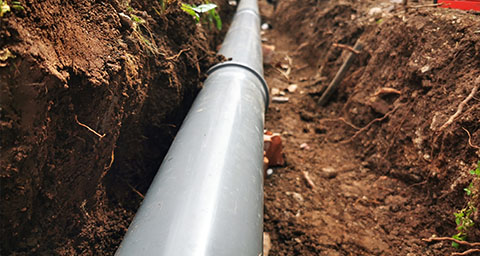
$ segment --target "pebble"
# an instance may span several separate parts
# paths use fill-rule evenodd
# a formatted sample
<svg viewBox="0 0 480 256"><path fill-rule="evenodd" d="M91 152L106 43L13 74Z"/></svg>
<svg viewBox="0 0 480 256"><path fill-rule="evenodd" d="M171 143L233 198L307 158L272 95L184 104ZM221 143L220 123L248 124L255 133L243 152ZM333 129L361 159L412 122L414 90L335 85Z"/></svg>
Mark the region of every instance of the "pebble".
<svg viewBox="0 0 480 256"><path fill-rule="evenodd" d="M285 103L289 101L289 98L287 97L278 96L276 97L272 97L272 102L277 103Z"/></svg>
<svg viewBox="0 0 480 256"><path fill-rule="evenodd" d="M335 169L331 167L326 167L321 169L321 173L323 177L331 179L331 178L335 178L338 174L338 171Z"/></svg>
<svg viewBox="0 0 480 256"><path fill-rule="evenodd" d="M302 143L300 146L300 149L305 150L310 150L310 146L306 143Z"/></svg>
<svg viewBox="0 0 480 256"><path fill-rule="evenodd" d="M269 168L271 169L267 169L266 173L268 177L269 176L273 174L273 169Z"/></svg>
<svg viewBox="0 0 480 256"><path fill-rule="evenodd" d="M292 84L290 85L289 85L287 89L289 91L287 92L293 93L297 90L298 86L297 84Z"/></svg>

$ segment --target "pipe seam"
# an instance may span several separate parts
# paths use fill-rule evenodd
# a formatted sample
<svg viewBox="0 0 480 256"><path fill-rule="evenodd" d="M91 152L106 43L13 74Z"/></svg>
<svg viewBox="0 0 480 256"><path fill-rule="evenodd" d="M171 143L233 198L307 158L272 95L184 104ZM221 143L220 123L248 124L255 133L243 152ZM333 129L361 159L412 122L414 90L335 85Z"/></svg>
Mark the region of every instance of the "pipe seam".
<svg viewBox="0 0 480 256"><path fill-rule="evenodd" d="M214 72L226 67L237 67L242 68L252 73L260 82L264 91L264 94L266 98L265 101L265 111L269 110L268 109L270 96L269 95L269 91L268 86L265 80L261 74L259 72L247 65L239 62L231 61L227 61L215 65L208 70L206 74L210 75Z"/></svg>

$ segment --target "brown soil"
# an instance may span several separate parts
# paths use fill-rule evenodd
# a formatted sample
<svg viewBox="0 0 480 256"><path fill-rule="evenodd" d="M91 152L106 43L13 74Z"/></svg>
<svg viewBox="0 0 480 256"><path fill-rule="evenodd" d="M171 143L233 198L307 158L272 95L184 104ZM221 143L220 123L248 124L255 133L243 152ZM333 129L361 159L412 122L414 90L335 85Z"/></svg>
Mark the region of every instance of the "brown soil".
<svg viewBox="0 0 480 256"><path fill-rule="evenodd" d="M467 172L475 167L480 155L480 92L476 93L453 123L444 129L439 129L456 110L458 106L480 82L480 35L478 31L479 14L436 8L410 8L406 14L403 6L397 6L382 17L367 14L372 7L389 7L391 1L304 1L282 0L275 10L264 1L260 1L264 19L272 24L273 29L264 32L265 43L276 46L274 60L265 68L266 79L270 87L285 90L290 84L298 84L298 89L293 93L285 92L289 99L287 103L272 103L267 114L267 129L282 134L287 166L278 168L265 180L265 232L272 238L270 255L447 255L455 251L448 242L426 243L420 239L433 236L451 236L457 232L453 213L464 207L468 198L463 190L474 177ZM359 38L367 46L356 58L346 77L326 107L320 107L316 102L339 68L348 52L332 46L334 42L353 46ZM480 241L479 224L470 229L468 240ZM395 88L399 93L378 94L381 88ZM280 73L282 65L293 68L288 77ZM310 186L304 177L306 172L316 187ZM480 222L478 213L474 217L476 224ZM469 249L461 246L460 251Z"/></svg>
<svg viewBox="0 0 480 256"><path fill-rule="evenodd" d="M0 62L1 107L0 112L1 154L0 160L1 208L1 255L110 255L115 251L182 120L201 85L206 70L217 61L214 51L221 33L209 31L195 24L192 18L179 9L179 2L171 0L164 12L156 13L162 8L151 1L136 0L128 1L22 1L24 10L14 10L0 19L0 51L9 50L14 56ZM121 12L139 17L146 22L137 30L131 21L121 16ZM226 17L233 9L223 1L219 1L221 12Z"/></svg>

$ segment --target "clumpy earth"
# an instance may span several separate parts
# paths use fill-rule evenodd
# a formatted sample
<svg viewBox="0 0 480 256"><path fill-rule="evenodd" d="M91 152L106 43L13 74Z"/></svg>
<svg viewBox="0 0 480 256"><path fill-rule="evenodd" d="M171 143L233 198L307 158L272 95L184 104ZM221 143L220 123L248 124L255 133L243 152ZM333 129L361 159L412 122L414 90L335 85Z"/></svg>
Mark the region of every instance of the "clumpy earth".
<svg viewBox="0 0 480 256"><path fill-rule="evenodd" d="M430 1L408 4L407 9L390 1L300 1L280 0L275 9L265 1L261 1L263 19L273 27L263 32L263 40L268 49L267 54L266 79L273 93L289 99L287 103L272 103L267 114L266 129L282 134L287 165L273 169L273 174L265 179L265 234L271 241L268 245L270 255L446 255L467 250L468 246L453 248L450 241L438 242L426 242L421 239L433 237L450 237L457 233L454 213L467 206L468 202L479 208L478 197L468 196L464 190L475 177L468 172L475 168L480 157L480 92L473 89L480 86L480 31L478 13L429 7ZM336 92L324 107L317 102L350 51L335 46L334 43L353 46L359 39L365 47L356 58ZM467 241L480 241L479 216L478 211L471 217L476 224L468 230ZM470 99L463 107L459 115L448 125L447 120L457 112L459 105L470 95ZM478 194L478 179L472 183Z"/></svg>
<svg viewBox="0 0 480 256"><path fill-rule="evenodd" d="M204 79L206 70L220 60L215 55L215 48L224 31L233 8L224 1L219 1L219 12L224 16L224 29L220 32L195 23L192 17L181 10L179 1L142 1L28 1L22 1L23 9L13 9L0 18L0 132L1 144L0 169L1 202L0 217L1 255L112 255L118 246L153 177Z"/></svg>

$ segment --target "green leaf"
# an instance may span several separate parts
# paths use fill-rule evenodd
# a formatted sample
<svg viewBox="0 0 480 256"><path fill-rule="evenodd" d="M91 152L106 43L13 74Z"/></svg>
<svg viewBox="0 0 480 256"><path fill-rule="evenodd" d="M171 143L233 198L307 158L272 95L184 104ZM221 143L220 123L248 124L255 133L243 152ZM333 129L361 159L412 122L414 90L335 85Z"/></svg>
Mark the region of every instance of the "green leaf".
<svg viewBox="0 0 480 256"><path fill-rule="evenodd" d="M459 244L455 242L452 242L452 247L456 248L457 250L459 248Z"/></svg>
<svg viewBox="0 0 480 256"><path fill-rule="evenodd" d="M213 9L209 11L209 13L214 20L215 22L216 28L220 31L222 28L222 22L220 17L217 11Z"/></svg>
<svg viewBox="0 0 480 256"><path fill-rule="evenodd" d="M208 4L203 4L196 7L192 7L193 10L198 13L204 13L216 8L217 6L216 4L210 3L206 3Z"/></svg>
<svg viewBox="0 0 480 256"><path fill-rule="evenodd" d="M473 187L473 183L470 183L468 187L463 189L465 190L463 191L466 191L467 196L471 196L472 194Z"/></svg>
<svg viewBox="0 0 480 256"><path fill-rule="evenodd" d="M6 1L0 1L0 17L3 17L4 14L10 11L10 7L7 3Z"/></svg>
<svg viewBox="0 0 480 256"><path fill-rule="evenodd" d="M131 14L130 16L132 20L138 24L142 24L146 23L145 20L135 15Z"/></svg>
<svg viewBox="0 0 480 256"><path fill-rule="evenodd" d="M194 7L188 4L182 3L181 9L185 12L193 17L197 21L195 22L199 22L200 18L199 14L196 11L195 13Z"/></svg>

